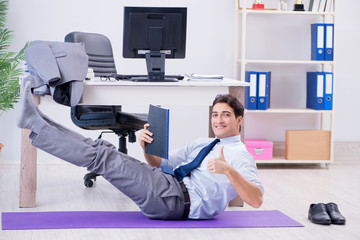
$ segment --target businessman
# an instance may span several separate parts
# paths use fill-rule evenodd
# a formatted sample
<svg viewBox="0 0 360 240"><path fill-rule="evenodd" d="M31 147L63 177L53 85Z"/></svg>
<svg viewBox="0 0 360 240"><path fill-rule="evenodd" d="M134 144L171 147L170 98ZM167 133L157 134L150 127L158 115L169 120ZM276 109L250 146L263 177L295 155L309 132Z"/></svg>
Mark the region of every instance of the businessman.
<svg viewBox="0 0 360 240"><path fill-rule="evenodd" d="M244 109L237 99L229 95L223 95L217 96L213 103L213 109L211 119L212 128L215 134L216 139L206 138L195 140L184 147L170 152L168 160L144 153L147 164L117 151L115 146L102 139L93 140L85 137L62 126L44 115L36 106L30 90L30 82L26 82L22 88L21 97L22 110L18 120L18 127L32 130L30 136L34 146L59 158L78 166L86 167L88 171L100 174L113 185L137 204L145 216L154 219L208 219L224 211L230 200L239 195L244 202L255 208L260 207L263 201L263 187L257 175L257 170L253 159L240 139L240 128ZM151 144L153 134L146 128L150 125L146 124L139 136L140 144L144 149L145 143ZM186 131L186 126L182 126L186 134L191 138L190 133ZM189 164L196 169L189 171Z"/></svg>

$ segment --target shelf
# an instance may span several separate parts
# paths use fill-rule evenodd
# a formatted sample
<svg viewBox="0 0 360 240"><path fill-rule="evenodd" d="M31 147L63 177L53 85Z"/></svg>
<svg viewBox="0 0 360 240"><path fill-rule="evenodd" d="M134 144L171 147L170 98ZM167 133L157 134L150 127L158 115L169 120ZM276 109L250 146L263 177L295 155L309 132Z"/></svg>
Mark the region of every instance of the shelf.
<svg viewBox="0 0 360 240"><path fill-rule="evenodd" d="M275 60L257 59L248 59L244 61L245 64L249 63L262 64L329 64L333 65L334 63L334 61L321 61L303 60ZM240 59L237 60L239 63L243 61L242 60Z"/></svg>
<svg viewBox="0 0 360 240"><path fill-rule="evenodd" d="M295 67L299 67L299 71L306 73L310 68L313 72L315 68L324 72L333 71L333 87L332 92L334 92L335 80L335 57L333 61L315 61L308 57L296 54L281 57L287 50L287 45L281 46L269 56L263 54L264 49L259 48L248 48L247 41L253 41L259 39L266 41L268 34L275 34L279 38L283 38L283 34L290 34L295 30L287 31L287 29L282 30L282 22L285 28L288 21L296 21L297 26L302 26L300 20L304 23L306 28L311 23L315 21L323 23L335 23L336 18L335 9L335 0L332 3L331 12L293 11L283 11L275 9L276 5L271 6L274 9L254 10L250 7L254 0L237 0L237 8L235 9L236 33L235 32L237 47L235 50L234 70L234 76L242 81L245 81L247 71L252 68L265 71L283 72L284 77L280 79L274 79L270 83L281 87L282 81L288 79L288 74L293 79L291 87L304 84L304 78L302 73L295 76L287 69ZM306 115L306 119L315 117L314 128L322 130L329 129L330 133L330 160L321 159L315 160L286 160L283 147L277 148L272 160L256 160L256 164L329 164L333 162L334 148L334 110L317 110L305 108L293 108L281 105L276 108L270 108L266 110L249 110L245 109L245 114L249 114L256 119L269 116L274 119L284 118L292 129L302 129L302 123L294 122L289 123L287 117L293 114ZM274 26L275 33L267 30L257 35L248 35L248 32L253 31L259 23L263 23L265 21L268 26ZM307 28L306 33L301 35L303 43L307 39L311 39L311 34ZM249 59L248 50L255 51L256 55ZM243 132L244 136L246 131L250 125L245 122ZM275 122L276 126L279 131L283 131L283 127ZM271 50L271 41L265 49ZM255 37L258 39L247 39L250 37ZM263 138L271 138L271 136L263 136ZM306 97L306 91L301 94ZM240 4L245 8L240 8ZM310 44L309 40L306 44ZM306 129L310 128L307 125Z"/></svg>
<svg viewBox="0 0 360 240"><path fill-rule="evenodd" d="M271 10L254 10L250 9L242 10L244 9L239 9L237 12L241 14L243 13L248 14L268 14L287 15L317 15L322 16L326 15L335 16L335 13L333 12L319 12L301 11L289 11Z"/></svg>
<svg viewBox="0 0 360 240"><path fill-rule="evenodd" d="M323 113L331 113L334 111L324 110L305 109L299 108L270 108L266 110L251 110L245 109L245 113L289 113L304 114L308 113L312 114Z"/></svg>
<svg viewBox="0 0 360 240"><path fill-rule="evenodd" d="M256 164L330 164L331 162L331 160L294 160L278 159L274 158L273 160L255 160Z"/></svg>

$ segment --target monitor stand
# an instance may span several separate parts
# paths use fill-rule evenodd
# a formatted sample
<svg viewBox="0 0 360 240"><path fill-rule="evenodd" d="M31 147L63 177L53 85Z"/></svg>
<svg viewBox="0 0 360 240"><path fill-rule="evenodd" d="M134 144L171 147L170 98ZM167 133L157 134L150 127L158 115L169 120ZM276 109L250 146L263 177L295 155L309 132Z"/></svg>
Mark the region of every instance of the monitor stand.
<svg viewBox="0 0 360 240"><path fill-rule="evenodd" d="M148 76L146 77L133 77L132 76L131 81L138 82L177 82L178 80L177 78L167 77L165 75L165 53L158 51L151 51L146 53L145 52L145 57L146 61Z"/></svg>

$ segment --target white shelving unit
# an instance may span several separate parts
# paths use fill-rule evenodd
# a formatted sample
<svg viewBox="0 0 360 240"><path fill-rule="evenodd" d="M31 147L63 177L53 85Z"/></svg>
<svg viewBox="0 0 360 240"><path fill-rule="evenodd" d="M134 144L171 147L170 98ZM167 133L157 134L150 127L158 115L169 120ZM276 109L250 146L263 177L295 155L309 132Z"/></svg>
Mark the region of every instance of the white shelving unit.
<svg viewBox="0 0 360 240"><path fill-rule="evenodd" d="M273 67L278 71L282 68L286 69L286 66L295 66L300 65L320 67L322 71L333 71L333 99L335 99L335 57L336 49L334 52L334 61L314 61L305 59L296 59L296 55L292 60L285 59L251 58L246 57L248 49L247 40L248 31L256 29L251 21L257 17L266 18L268 17L272 19L277 17L288 18L290 22L293 16L303 19L307 19L310 17L316 17L321 20L317 22L326 22L335 23L335 0L333 0L332 12L287 11L275 10L254 10L244 7L240 9L240 1L242 6L249 6L249 2L253 3L253 0L236 0L236 36L237 36L235 49L236 54L234 78L245 82L245 71L250 70L248 65L259 67L266 66L267 71ZM324 163L327 165L333 162L334 150L334 100L333 103L333 110L320 111L311 109L303 108L270 108L267 110L244 110L247 116L251 115L256 117L256 114L270 114L276 117L276 115L289 114L319 115L319 129L313 130L324 130L325 125L331 131L330 138L330 160L325 160L321 159L315 160L286 160L284 155L278 156L274 155L272 160L257 160L256 163L289 163L294 164ZM245 118L244 132L246 138L253 138L250 136L246 136L246 128L252 123L247 123ZM272 77L271 84L277 84L277 79ZM310 44L310 33L307 40L309 41L302 44ZM263 136L263 138L268 138L268 136ZM286 35L286 32L281 33ZM276 49L280 51L283 49ZM333 41L336 43L336 39Z"/></svg>

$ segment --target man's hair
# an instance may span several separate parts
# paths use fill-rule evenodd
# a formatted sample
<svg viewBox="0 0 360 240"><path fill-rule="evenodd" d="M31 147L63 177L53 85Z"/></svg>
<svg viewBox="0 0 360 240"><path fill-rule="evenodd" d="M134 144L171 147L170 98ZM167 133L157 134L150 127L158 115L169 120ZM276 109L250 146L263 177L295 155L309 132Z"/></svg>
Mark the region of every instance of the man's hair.
<svg viewBox="0 0 360 240"><path fill-rule="evenodd" d="M236 118L240 116L243 117L244 113L244 107L239 101L237 98L229 94L220 94L222 95L217 95L214 101L213 102L212 106L213 108L215 104L220 103L225 103L229 105L233 110Z"/></svg>

